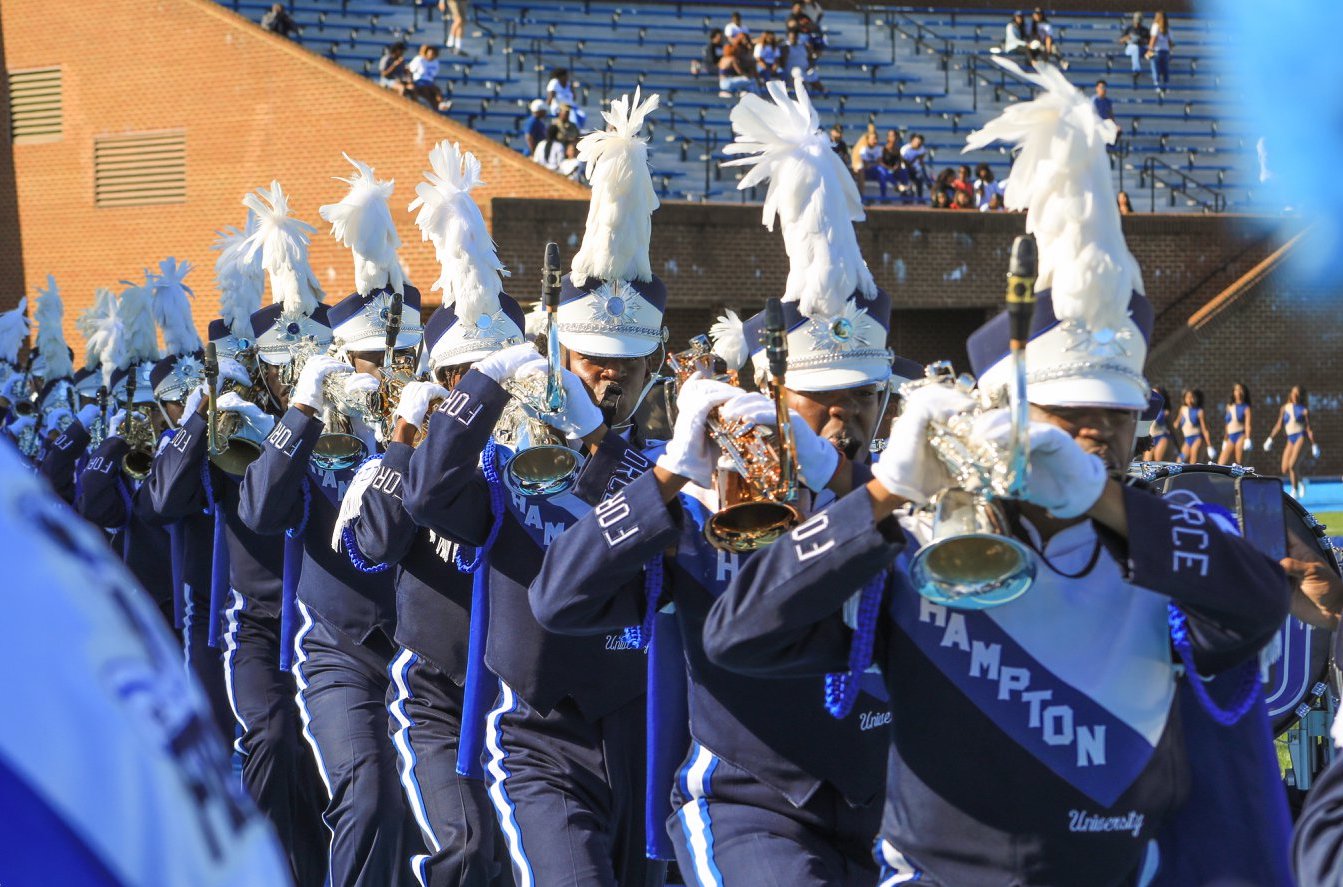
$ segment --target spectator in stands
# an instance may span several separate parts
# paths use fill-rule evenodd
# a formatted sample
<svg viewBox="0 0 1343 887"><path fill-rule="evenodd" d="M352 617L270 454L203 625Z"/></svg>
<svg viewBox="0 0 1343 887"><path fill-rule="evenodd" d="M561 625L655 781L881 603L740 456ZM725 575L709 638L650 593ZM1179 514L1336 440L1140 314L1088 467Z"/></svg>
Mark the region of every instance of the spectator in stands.
<svg viewBox="0 0 1343 887"><path fill-rule="evenodd" d="M446 102L440 89L436 84L436 78L439 70L438 47L426 43L420 49L419 53L408 63L407 67L412 79L410 94L424 101L441 112L450 110L450 103Z"/></svg>
<svg viewBox="0 0 1343 887"><path fill-rule="evenodd" d="M775 32L766 30L755 44L753 55L756 62L757 76L762 84L767 80L780 79L784 77L784 70L781 66L782 57Z"/></svg>
<svg viewBox="0 0 1343 887"><path fill-rule="evenodd" d="M956 195L963 193L970 199L972 207L975 204L975 191L974 182L971 176L971 171L969 165L962 165L958 167L956 176L951 185Z"/></svg>
<svg viewBox="0 0 1343 887"><path fill-rule="evenodd" d="M299 33L299 26L286 10L283 3L278 2L273 4L269 11L264 14L259 25L266 30L284 37L291 39Z"/></svg>
<svg viewBox="0 0 1343 887"><path fill-rule="evenodd" d="M379 60L379 84L384 87L403 95L411 88L412 80L405 58L406 44L400 40L386 47Z"/></svg>
<svg viewBox="0 0 1343 887"><path fill-rule="evenodd" d="M1001 48L1001 52L1006 55L1017 54L1024 56L1026 60L1033 60L1034 57L1027 41L1027 30L1022 12L1015 12L1006 27L1004 41Z"/></svg>
<svg viewBox="0 0 1343 887"><path fill-rule="evenodd" d="M956 190L953 197L950 202L950 208L960 210L971 210L975 209L975 204L972 196L964 191Z"/></svg>
<svg viewBox="0 0 1343 887"><path fill-rule="evenodd" d="M584 165L579 159L576 144L572 143L565 145L564 159L560 162L558 170L561 174L577 182L586 183L583 175Z"/></svg>
<svg viewBox="0 0 1343 887"><path fill-rule="evenodd" d="M554 122L560 142L567 145L577 143L581 135L579 127L572 119L572 109L566 104L561 106L560 111Z"/></svg>
<svg viewBox="0 0 1343 887"><path fill-rule="evenodd" d="M947 209L951 208L951 204L947 192L943 191L933 191L931 203L932 208Z"/></svg>
<svg viewBox="0 0 1343 887"><path fill-rule="evenodd" d="M548 109L545 100L537 98L531 102L530 107L531 116L528 121L526 133L527 152L529 156L533 154L538 144L545 140L548 129L546 118Z"/></svg>
<svg viewBox="0 0 1343 887"><path fill-rule="evenodd" d="M1042 59L1056 63L1066 71L1068 63L1062 59L1058 43L1053 32L1052 25L1041 8L1037 7L1032 12L1029 44L1035 59Z"/></svg>
<svg viewBox="0 0 1343 887"><path fill-rule="evenodd" d="M1003 184L996 181L991 168L986 163L977 165L974 184L977 203L981 209L985 209L992 201L994 197L998 197L1000 206L1003 193Z"/></svg>
<svg viewBox="0 0 1343 887"><path fill-rule="evenodd" d="M726 41L730 43L736 39L739 35L745 35L749 41L750 35L749 29L742 24L742 18L740 12L733 12L730 17L730 20L724 29L724 36Z"/></svg>
<svg viewBox="0 0 1343 887"><path fill-rule="evenodd" d="M532 155L533 161L547 168L558 172L565 155L565 147L559 136L559 131L557 126L553 124L548 128L545 138L537 146Z"/></svg>
<svg viewBox="0 0 1343 887"><path fill-rule="evenodd" d="M1170 60L1174 45L1170 33L1167 15L1164 11L1158 11L1155 15L1155 20L1151 28L1147 52L1147 57L1150 61L1154 86L1158 93L1163 96L1168 86Z"/></svg>
<svg viewBox="0 0 1343 887"><path fill-rule="evenodd" d="M462 45L466 21L466 10L469 4L469 0L439 0L439 8L441 15L446 16L450 14L452 19L446 44L447 48L455 55L462 56L466 55Z"/></svg>
<svg viewBox="0 0 1343 887"><path fill-rule="evenodd" d="M953 202L956 192L954 185L956 178L956 171L949 167L944 169L938 175L933 185L933 192L935 197L937 193L941 193L946 196L948 206Z"/></svg>
<svg viewBox="0 0 1343 887"><path fill-rule="evenodd" d="M812 63L821 54L825 47L825 42L817 20L806 11L807 4L798 2L793 4L787 22L798 30L801 39L807 46L812 56Z"/></svg>
<svg viewBox="0 0 1343 887"><path fill-rule="evenodd" d="M734 97L737 93L752 90L755 84L755 66L749 36L743 32L730 40L719 63L719 96L727 98Z"/></svg>
<svg viewBox="0 0 1343 887"><path fill-rule="evenodd" d="M914 191L912 180L907 167L901 154L901 145L900 134L897 130L889 130L881 151L880 163L889 173L897 195L903 203L912 202Z"/></svg>
<svg viewBox="0 0 1343 887"><path fill-rule="evenodd" d="M710 33L704 52L702 62L692 62L691 74L697 76L704 71L713 72L718 70L719 63L724 51L724 35L722 29L715 28Z"/></svg>
<svg viewBox="0 0 1343 887"><path fill-rule="evenodd" d="M1001 193L994 193L987 203L980 205L980 212L1000 212L1004 211L1004 205Z"/></svg>
<svg viewBox="0 0 1343 887"><path fill-rule="evenodd" d="M1102 120L1115 121L1112 101L1107 96L1108 86L1107 81L1101 79L1096 82L1093 104L1098 114Z"/></svg>
<svg viewBox="0 0 1343 887"><path fill-rule="evenodd" d="M837 124L832 126L829 132L831 148L843 159L848 162L850 154L848 145L843 137L843 131L841 126Z"/></svg>
<svg viewBox="0 0 1343 887"><path fill-rule="evenodd" d="M784 44L780 48L781 56L780 67L790 80L800 75L811 93L824 93L825 89L819 78L814 56L797 28L789 26L787 30Z"/></svg>
<svg viewBox="0 0 1343 887"><path fill-rule="evenodd" d="M910 135L910 140L900 150L917 196L922 201L924 190L932 182L927 169L927 159L928 153L923 135L918 133Z"/></svg>
<svg viewBox="0 0 1343 887"><path fill-rule="evenodd" d="M1129 26L1125 26L1118 41L1123 45L1125 54L1129 57L1136 84L1136 77L1141 71L1141 58L1150 35L1143 21L1142 12L1133 12Z"/></svg>
<svg viewBox="0 0 1343 887"><path fill-rule="evenodd" d="M878 182L881 199L884 203L888 198L888 190L894 181L891 171L881 163L882 150L874 126L870 126L856 146L851 158L851 167L861 187L864 181L874 181Z"/></svg>
<svg viewBox="0 0 1343 887"><path fill-rule="evenodd" d="M567 104L571 110L571 117L579 127L585 125L586 115L576 99L575 91L578 84L571 81L567 68L557 68L552 71L552 76L546 87L546 95L551 115L558 117L562 106Z"/></svg>
<svg viewBox="0 0 1343 887"><path fill-rule="evenodd" d="M1126 191L1120 190L1117 195L1117 202L1119 211L1121 215L1127 215L1132 213L1133 211L1129 196Z"/></svg>

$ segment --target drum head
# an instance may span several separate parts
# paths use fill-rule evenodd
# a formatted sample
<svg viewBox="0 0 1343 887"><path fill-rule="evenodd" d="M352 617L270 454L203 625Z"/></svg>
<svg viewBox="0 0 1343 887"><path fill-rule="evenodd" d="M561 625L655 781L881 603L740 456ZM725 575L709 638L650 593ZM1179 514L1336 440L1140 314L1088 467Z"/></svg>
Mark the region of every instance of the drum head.
<svg viewBox="0 0 1343 887"><path fill-rule="evenodd" d="M1284 549L1286 527L1315 546L1327 564L1337 573L1340 569L1337 556L1322 527L1297 501L1281 491L1280 482L1275 478L1262 478L1239 466L1139 462L1132 465L1129 473L1153 484L1163 495L1189 498L1226 511L1235 518L1248 539L1268 555L1277 558ZM1326 680L1334 633L1306 625L1290 615L1266 649L1280 653L1269 667L1265 688L1269 719L1275 735L1280 735L1299 721L1298 707L1315 695L1317 686ZM1245 513L1247 508L1254 509L1244 489L1245 477L1256 483L1269 480L1278 485L1277 496L1281 498L1284 529L1270 534L1279 538L1262 538L1263 533L1256 533L1254 515Z"/></svg>

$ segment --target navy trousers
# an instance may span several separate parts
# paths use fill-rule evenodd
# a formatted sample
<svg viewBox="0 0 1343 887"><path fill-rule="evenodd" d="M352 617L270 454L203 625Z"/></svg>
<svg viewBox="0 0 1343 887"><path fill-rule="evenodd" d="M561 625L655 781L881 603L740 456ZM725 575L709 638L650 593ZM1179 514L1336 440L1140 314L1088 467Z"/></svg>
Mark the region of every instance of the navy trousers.
<svg viewBox="0 0 1343 887"><path fill-rule="evenodd" d="M535 711L502 681L498 700L487 721L484 760L488 793L496 812L512 864L516 887L655 887L664 883L665 865L644 856L645 707L643 697L596 721L587 721L568 699L546 716Z"/></svg>
<svg viewBox="0 0 1343 887"><path fill-rule="evenodd" d="M224 615L223 672L229 700L241 734L234 747L242 755L242 784L271 823L285 851L296 887L321 887L327 875L328 834L320 819L325 799L317 770L303 743L293 676L279 669L279 617L255 610L255 604L234 590Z"/></svg>
<svg viewBox="0 0 1343 887"><path fill-rule="evenodd" d="M510 882L496 821L482 781L456 773L464 691L442 671L414 651L403 647L390 666L394 697L389 707L389 728L400 762L400 780L411 812L427 847L425 853L414 856L410 864L417 879L425 887L486 887Z"/></svg>
<svg viewBox="0 0 1343 887"><path fill-rule="evenodd" d="M803 807L794 807L781 794L696 742L678 774L672 800L674 812L667 822L686 887L733 887L751 884L785 884L803 887L868 887L876 881L879 872L871 853L880 823L883 795L864 807L854 808L835 791L824 784Z"/></svg>
<svg viewBox="0 0 1343 887"><path fill-rule="evenodd" d="M214 721L227 742L232 743L236 736L236 724L225 681L221 649L209 647L208 642L211 616L218 617L210 612L210 589L207 584L201 589L187 582L184 587L185 600L182 634L185 660L190 672L194 674L205 693Z"/></svg>
<svg viewBox="0 0 1343 887"><path fill-rule="evenodd" d="M329 800L322 817L330 831L330 887L380 887L415 883L406 859L421 850L407 812L398 777L396 755L388 734L387 706L390 700L389 668L394 646L378 631L363 644L354 642L299 602L301 624L297 634L294 673L304 733L312 751Z"/></svg>

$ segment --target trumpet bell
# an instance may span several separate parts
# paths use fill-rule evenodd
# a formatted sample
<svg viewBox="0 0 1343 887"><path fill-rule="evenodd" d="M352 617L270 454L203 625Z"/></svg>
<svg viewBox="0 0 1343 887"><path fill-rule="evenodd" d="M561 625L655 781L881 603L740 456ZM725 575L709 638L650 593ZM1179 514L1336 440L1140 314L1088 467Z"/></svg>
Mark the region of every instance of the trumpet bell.
<svg viewBox="0 0 1343 887"><path fill-rule="evenodd" d="M222 452L210 456L211 461L224 472L236 476L242 476L246 471L247 467L261 455L262 450L259 445L249 440L235 437L229 440Z"/></svg>
<svg viewBox="0 0 1343 887"><path fill-rule="evenodd" d="M567 492L574 485L581 466L579 454L565 446L557 444L539 444L517 452L505 467L504 474L505 483L514 491L524 496L552 496Z"/></svg>
<svg viewBox="0 0 1343 887"><path fill-rule="evenodd" d="M368 450L364 442L355 435L341 432L333 432L320 435L315 444L311 458L314 464L321 470L339 471L352 467L362 461L367 454Z"/></svg>
<svg viewBox="0 0 1343 887"><path fill-rule="evenodd" d="M705 524L704 531L707 541L716 548L729 552L744 553L754 551L771 544L801 523L803 514L789 503L768 500L742 501L714 513Z"/></svg>
<svg viewBox="0 0 1343 887"><path fill-rule="evenodd" d="M122 470L127 476L137 481L144 481L150 472L153 461L153 455L152 451L140 449L134 449L125 454L121 461Z"/></svg>
<svg viewBox="0 0 1343 887"><path fill-rule="evenodd" d="M961 610L983 610L1006 604L1025 593L1033 583L1036 572L1036 561L1031 551L1023 544L1004 532L1005 522L997 506L983 497L959 488L941 491L934 499L933 540L918 551L910 565L910 576L916 590L934 603Z"/></svg>

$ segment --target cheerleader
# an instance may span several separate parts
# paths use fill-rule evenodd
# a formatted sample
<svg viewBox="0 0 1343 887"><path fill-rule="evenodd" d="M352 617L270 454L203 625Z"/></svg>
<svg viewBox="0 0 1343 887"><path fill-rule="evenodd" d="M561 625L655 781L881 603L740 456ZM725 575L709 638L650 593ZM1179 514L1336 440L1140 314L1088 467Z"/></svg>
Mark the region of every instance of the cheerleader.
<svg viewBox="0 0 1343 887"><path fill-rule="evenodd" d="M1175 454L1174 442L1170 430L1170 420L1167 406L1170 402L1170 396L1162 386L1154 386L1154 391L1161 397L1161 405L1150 426L1150 443L1142 458L1146 461L1171 461Z"/></svg>
<svg viewBox="0 0 1343 887"><path fill-rule="evenodd" d="M1177 421L1182 439L1180 451L1181 461L1190 464L1200 461L1201 451L1206 449L1208 459L1215 457L1216 452L1210 443L1211 439L1207 426L1203 405L1204 399L1200 389L1186 389L1183 394L1183 405L1177 414Z"/></svg>
<svg viewBox="0 0 1343 887"><path fill-rule="evenodd" d="M1282 454L1281 473L1288 477L1293 497L1300 498L1305 495L1305 478L1300 475L1297 467L1303 456L1307 440L1310 442L1312 457L1319 458L1320 449L1314 438L1309 419L1309 410L1307 406L1307 394L1302 386L1297 385L1292 388L1285 403L1281 409L1276 423L1265 442L1265 451L1271 450L1274 438L1280 430L1285 431L1287 440Z"/></svg>
<svg viewBox="0 0 1343 887"><path fill-rule="evenodd" d="M1222 465L1241 464L1245 453L1253 451L1252 430L1252 411L1250 394L1245 384L1235 383L1231 397L1225 407L1224 418L1226 435L1217 461Z"/></svg>

